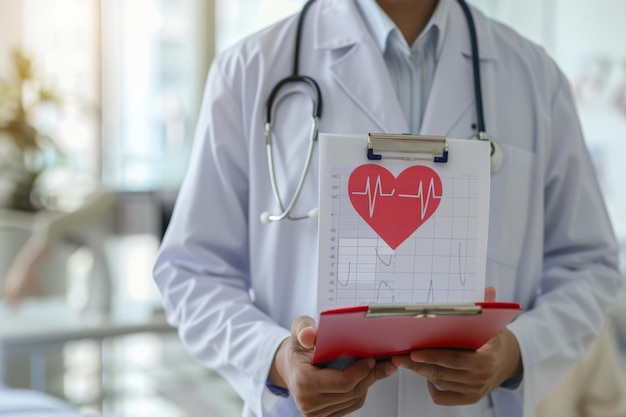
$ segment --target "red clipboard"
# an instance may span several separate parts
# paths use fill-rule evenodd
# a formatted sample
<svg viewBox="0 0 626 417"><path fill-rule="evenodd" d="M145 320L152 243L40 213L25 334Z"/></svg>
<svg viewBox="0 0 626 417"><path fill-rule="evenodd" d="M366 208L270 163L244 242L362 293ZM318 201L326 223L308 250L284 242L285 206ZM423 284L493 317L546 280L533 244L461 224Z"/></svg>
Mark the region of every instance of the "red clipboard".
<svg viewBox="0 0 626 417"><path fill-rule="evenodd" d="M523 311L519 304L504 302L478 302L467 304L420 304L398 305L378 304L330 309L322 312L320 316L312 362L316 364L324 364L337 359L348 358L371 357L380 358L405 354L417 349L430 348L445 348L478 349L500 331L519 314Z"/></svg>

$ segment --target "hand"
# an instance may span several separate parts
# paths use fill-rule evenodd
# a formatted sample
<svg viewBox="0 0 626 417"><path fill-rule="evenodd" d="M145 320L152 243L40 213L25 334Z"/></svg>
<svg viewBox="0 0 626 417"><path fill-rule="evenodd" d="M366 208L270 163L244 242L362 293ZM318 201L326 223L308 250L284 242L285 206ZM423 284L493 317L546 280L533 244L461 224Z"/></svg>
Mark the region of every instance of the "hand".
<svg viewBox="0 0 626 417"><path fill-rule="evenodd" d="M429 392L434 402L440 405L461 405L475 403L500 385L508 379L521 373L521 359L519 346L515 337L508 329L504 329L497 335L476 351L469 351L454 349L426 349L414 351L410 355L393 357L392 362L397 366L413 370L427 378ZM495 290L492 286L485 290L485 301L495 301Z"/></svg>
<svg viewBox="0 0 626 417"><path fill-rule="evenodd" d="M38 272L41 266L48 256L47 250L37 245L26 245L20 252L13 262L6 275L5 288L5 295L7 303L11 308L16 309L23 298L30 296L43 296L44 292L39 277Z"/></svg>
<svg viewBox="0 0 626 417"><path fill-rule="evenodd" d="M295 320L292 325L292 336L284 340L277 352L270 373L270 380L274 384L288 389L293 397L298 408L306 417L341 417L363 407L368 389L378 380L393 374L397 368L389 361L376 362L373 358L361 359L343 369L321 368L311 364L314 344L316 334L315 323L312 318L303 316Z"/></svg>

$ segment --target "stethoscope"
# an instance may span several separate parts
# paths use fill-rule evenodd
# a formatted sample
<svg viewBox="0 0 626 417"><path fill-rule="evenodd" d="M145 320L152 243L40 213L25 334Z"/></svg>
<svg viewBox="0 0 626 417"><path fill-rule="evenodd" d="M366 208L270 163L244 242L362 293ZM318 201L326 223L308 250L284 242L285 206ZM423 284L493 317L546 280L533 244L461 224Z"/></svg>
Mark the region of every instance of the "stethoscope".
<svg viewBox="0 0 626 417"><path fill-rule="evenodd" d="M322 104L322 95L318 84L313 78L299 74L300 43L302 32L303 22L309 8L316 0L308 0L303 7L298 19L296 34L293 68L292 74L278 82L271 91L266 102L265 137L270 179L274 196L280 210L280 214L271 214L267 211L262 213L260 217L263 223L276 222L284 219L299 220L317 217L317 207L311 210L306 214L293 216L292 211L302 191L311 163L315 146L318 136L319 121L321 116ZM308 86L314 95L312 102L313 106L311 119L312 125L310 132L307 156L295 191L290 201L286 205L281 197L278 188L275 170L272 142L272 128L276 109L281 99L276 99L281 89L288 84L302 84ZM488 140L491 146L491 170L492 174L496 172L501 168L503 160L503 153L499 143L486 133L482 95L482 87L480 69L480 61L475 23L468 5L464 0L457 0L463 11L467 22L472 52L472 62L474 89L477 113L477 135L471 139Z"/></svg>

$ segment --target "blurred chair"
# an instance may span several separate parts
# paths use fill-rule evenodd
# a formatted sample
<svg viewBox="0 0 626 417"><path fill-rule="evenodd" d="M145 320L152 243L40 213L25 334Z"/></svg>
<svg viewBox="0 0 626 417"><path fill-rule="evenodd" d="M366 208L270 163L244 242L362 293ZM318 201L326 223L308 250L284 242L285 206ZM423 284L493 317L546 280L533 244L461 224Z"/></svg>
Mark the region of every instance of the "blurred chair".
<svg viewBox="0 0 626 417"><path fill-rule="evenodd" d="M10 210L0 210L0 244L3 249L0 254L0 312L2 319L0 330L0 348L6 351L0 353L0 382L6 379L19 386L35 385L41 389L45 388L46 368L51 363L58 365L60 354L44 347L30 352L27 361L12 354L9 362L9 345L15 341L16 331L23 336L37 337L43 330L39 326L52 318L60 323L67 322L72 314L106 315L110 311L111 297L111 278L103 246L108 231L104 221L112 212L115 200L115 192L101 189L87 197L77 209L70 211L42 210L32 213ZM81 247L90 253L91 267L85 272L82 304L78 311L73 311L68 302L68 294L71 289L68 280L70 258Z"/></svg>
<svg viewBox="0 0 626 417"><path fill-rule="evenodd" d="M599 336L592 344L586 355L575 363L565 376L549 394L539 406L536 411L535 417L626 417L626 362L618 340L624 336L619 325L619 320L624 320L617 311L613 311L610 315L604 328Z"/></svg>
<svg viewBox="0 0 626 417"><path fill-rule="evenodd" d="M105 341L110 338L146 332L153 333L170 333L174 331L162 315L155 315L153 310L115 300L113 296L116 277L111 276L104 245L113 232L113 218L116 208L117 194L105 189L92 195L76 210L69 212L41 212L34 214L0 211L0 315L0 382L14 388L27 388L55 394L63 384L63 348L68 342L90 340L98 342L100 359L98 371L104 373ZM85 285L85 301L78 309L68 303L67 266L68 256L79 247L85 247L93 260ZM101 385L102 396L108 387ZM102 385L105 378L101 376Z"/></svg>
<svg viewBox="0 0 626 417"><path fill-rule="evenodd" d="M43 210L33 214L8 211L0 212L0 237L2 245L5 249L0 260L0 268L3 278L0 282L0 294L10 306L16 308L23 299L32 296L64 296L67 290L67 262L70 254L78 247L86 247L92 255L93 260L88 291L86 310L105 315L110 310L111 279L103 245L107 233L102 220L113 211L115 200L115 193L107 190L100 190L88 197L78 209L68 212Z"/></svg>

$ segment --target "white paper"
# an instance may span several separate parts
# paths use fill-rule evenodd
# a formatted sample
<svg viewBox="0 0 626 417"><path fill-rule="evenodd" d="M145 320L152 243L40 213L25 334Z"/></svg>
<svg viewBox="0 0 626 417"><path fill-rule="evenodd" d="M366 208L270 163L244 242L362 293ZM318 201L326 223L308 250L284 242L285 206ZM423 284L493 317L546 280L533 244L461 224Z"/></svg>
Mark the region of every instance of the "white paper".
<svg viewBox="0 0 626 417"><path fill-rule="evenodd" d="M481 301L484 297L489 208L490 172L489 143L484 141L448 139L449 153L448 163L436 163L431 160L393 160L369 161L366 154L368 135L340 135L320 134L319 268L318 309L322 311L329 308L376 303L451 303ZM409 199L415 202L417 210L408 212L422 217L423 223L405 239L394 240L398 233L376 223L385 204L397 203L403 207ZM421 179L409 178L408 172L431 173L435 171L439 178ZM364 170L377 172L383 166L391 175L356 175ZM413 226L397 226L406 234ZM357 168L368 164L379 165L374 167ZM351 190L348 186L352 174Z"/></svg>

